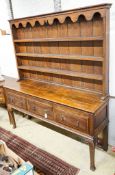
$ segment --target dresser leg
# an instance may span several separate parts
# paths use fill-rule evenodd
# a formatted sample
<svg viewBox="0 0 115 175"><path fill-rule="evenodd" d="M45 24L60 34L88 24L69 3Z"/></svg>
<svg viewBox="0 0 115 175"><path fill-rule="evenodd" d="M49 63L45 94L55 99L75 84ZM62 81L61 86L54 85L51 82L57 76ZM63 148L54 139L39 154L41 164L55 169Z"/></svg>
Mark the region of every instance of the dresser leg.
<svg viewBox="0 0 115 175"><path fill-rule="evenodd" d="M29 119L33 118L32 117L24 113L22 115L23 117L27 117Z"/></svg>
<svg viewBox="0 0 115 175"><path fill-rule="evenodd" d="M28 115L28 119L30 119L31 121L32 117Z"/></svg>
<svg viewBox="0 0 115 175"><path fill-rule="evenodd" d="M13 124L12 121L11 115L8 109L7 108L9 117L10 124Z"/></svg>
<svg viewBox="0 0 115 175"><path fill-rule="evenodd" d="M103 131L102 147L105 152L106 151L108 150L108 126L106 126Z"/></svg>
<svg viewBox="0 0 115 175"><path fill-rule="evenodd" d="M95 140L91 140L93 141L89 141L89 145L90 157L90 168L93 172L96 168L95 167Z"/></svg>
<svg viewBox="0 0 115 175"><path fill-rule="evenodd" d="M13 128L16 128L16 124L14 115L13 110L12 108L8 107L8 109L7 107L8 111L10 123L11 124L13 125Z"/></svg>
<svg viewBox="0 0 115 175"><path fill-rule="evenodd" d="M27 114L23 113L22 116L23 118L27 116Z"/></svg>

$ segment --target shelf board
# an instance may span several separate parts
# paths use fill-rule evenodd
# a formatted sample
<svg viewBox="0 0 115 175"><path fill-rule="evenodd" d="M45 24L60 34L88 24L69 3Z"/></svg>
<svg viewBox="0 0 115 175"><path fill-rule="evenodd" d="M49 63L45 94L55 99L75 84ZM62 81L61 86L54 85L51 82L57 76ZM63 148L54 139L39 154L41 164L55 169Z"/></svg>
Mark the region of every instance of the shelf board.
<svg viewBox="0 0 115 175"><path fill-rule="evenodd" d="M18 66L18 69L27 70L36 71L45 73L49 73L53 74L62 75L73 77L76 77L88 79L99 80L103 80L103 79L102 75L91 74L78 72L72 71L63 70L50 68L43 67L31 66Z"/></svg>
<svg viewBox="0 0 115 175"><path fill-rule="evenodd" d="M61 41L93 41L97 40L95 41L99 40L103 40L104 38L102 36L92 37L77 37L73 36L75 37L65 37L61 38L63 37L59 38L44 38L30 39L17 39L13 41L17 43L20 42L55 42L58 41L56 42Z"/></svg>
<svg viewBox="0 0 115 175"><path fill-rule="evenodd" d="M103 61L103 58L102 57L90 56L75 55L69 55L65 54L67 55L63 54L43 54L29 53L16 53L16 56L25 57L31 57L46 58L52 58L56 59L54 58L60 59L71 60L75 60L90 61L101 61L99 62Z"/></svg>

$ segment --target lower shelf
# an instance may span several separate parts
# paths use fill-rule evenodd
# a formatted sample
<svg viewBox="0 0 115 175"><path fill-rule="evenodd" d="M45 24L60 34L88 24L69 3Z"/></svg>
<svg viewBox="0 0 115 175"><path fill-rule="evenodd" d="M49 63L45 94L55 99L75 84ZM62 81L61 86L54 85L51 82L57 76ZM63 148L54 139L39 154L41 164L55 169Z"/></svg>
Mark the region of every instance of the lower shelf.
<svg viewBox="0 0 115 175"><path fill-rule="evenodd" d="M56 74L59 75L63 75L73 77L77 77L81 78L90 79L102 81L103 79L102 75L94 74L83 73L79 72L71 71L56 69L43 67L31 66L18 66L18 69L26 70L35 71L46 73Z"/></svg>

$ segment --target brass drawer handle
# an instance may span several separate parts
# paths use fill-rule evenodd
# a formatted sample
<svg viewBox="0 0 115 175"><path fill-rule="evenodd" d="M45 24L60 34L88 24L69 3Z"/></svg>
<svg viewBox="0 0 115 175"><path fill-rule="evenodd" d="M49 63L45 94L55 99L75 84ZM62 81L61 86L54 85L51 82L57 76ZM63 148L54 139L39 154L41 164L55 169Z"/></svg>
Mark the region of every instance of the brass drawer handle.
<svg viewBox="0 0 115 175"><path fill-rule="evenodd" d="M44 116L45 119L49 118L48 117L47 113L45 113Z"/></svg>
<svg viewBox="0 0 115 175"><path fill-rule="evenodd" d="M79 121L77 121L76 124L77 127L79 127Z"/></svg>
<svg viewBox="0 0 115 175"><path fill-rule="evenodd" d="M12 97L10 97L8 98L9 102L13 103L14 102L14 98Z"/></svg>
<svg viewBox="0 0 115 175"><path fill-rule="evenodd" d="M24 103L23 105L23 101L22 103L21 101L19 105L23 107Z"/></svg>
<svg viewBox="0 0 115 175"><path fill-rule="evenodd" d="M65 121L65 117L62 113L61 117L61 121Z"/></svg>
<svg viewBox="0 0 115 175"><path fill-rule="evenodd" d="M47 113L50 111L47 109L45 109L44 112Z"/></svg>
<svg viewBox="0 0 115 175"><path fill-rule="evenodd" d="M45 109L44 112L44 118L46 118L47 120L49 111L48 109Z"/></svg>
<svg viewBox="0 0 115 175"><path fill-rule="evenodd" d="M34 106L32 106L32 110L35 111L36 111L36 107Z"/></svg>

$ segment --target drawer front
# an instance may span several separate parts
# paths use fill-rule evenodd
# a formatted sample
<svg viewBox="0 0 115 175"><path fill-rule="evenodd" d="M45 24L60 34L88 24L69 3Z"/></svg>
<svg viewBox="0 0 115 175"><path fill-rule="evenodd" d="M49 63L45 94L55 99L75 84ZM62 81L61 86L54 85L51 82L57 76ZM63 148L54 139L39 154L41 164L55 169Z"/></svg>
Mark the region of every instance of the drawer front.
<svg viewBox="0 0 115 175"><path fill-rule="evenodd" d="M97 113L96 112L95 121L95 128L99 127L99 126L103 121L107 119L107 106L105 106L102 110Z"/></svg>
<svg viewBox="0 0 115 175"><path fill-rule="evenodd" d="M3 98L4 96L4 92L2 87L0 87L0 97Z"/></svg>
<svg viewBox="0 0 115 175"><path fill-rule="evenodd" d="M54 110L55 121L71 128L87 133L89 133L89 117L88 113L86 113L82 111L75 109L74 109L67 107L60 106L56 106Z"/></svg>
<svg viewBox="0 0 115 175"><path fill-rule="evenodd" d="M0 104L5 104L5 100L3 88L1 86L0 88Z"/></svg>
<svg viewBox="0 0 115 175"><path fill-rule="evenodd" d="M19 94L15 92L7 92L7 103L10 104L12 104L15 108L15 106L21 108L21 109L25 109L26 111L27 108L25 96L24 98L22 94Z"/></svg>
<svg viewBox="0 0 115 175"><path fill-rule="evenodd" d="M29 99L27 101L28 111L34 114L38 115L47 119L51 119L52 121L53 117L53 110L52 103L49 102L49 103L46 101L39 99L41 100L37 99L33 100Z"/></svg>

